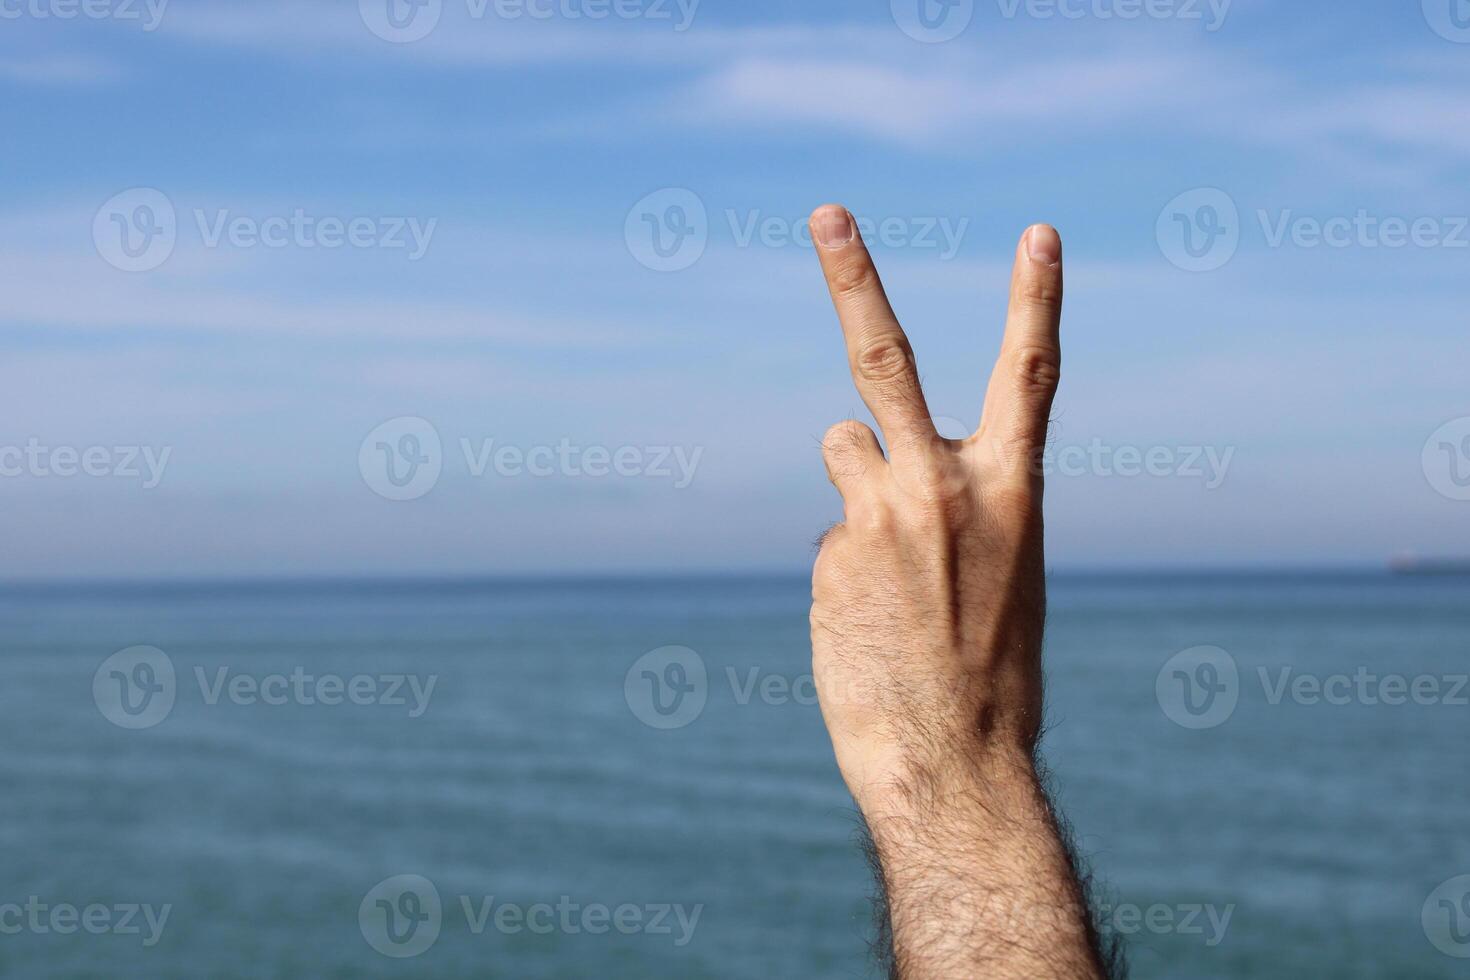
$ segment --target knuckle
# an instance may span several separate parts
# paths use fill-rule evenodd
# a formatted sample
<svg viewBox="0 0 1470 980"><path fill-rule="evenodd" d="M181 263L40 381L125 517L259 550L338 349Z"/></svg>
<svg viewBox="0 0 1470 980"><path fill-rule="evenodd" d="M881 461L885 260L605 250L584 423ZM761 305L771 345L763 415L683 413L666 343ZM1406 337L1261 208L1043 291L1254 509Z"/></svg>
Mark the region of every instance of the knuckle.
<svg viewBox="0 0 1470 980"><path fill-rule="evenodd" d="M1055 393L1060 381L1061 371L1060 354L1055 348L1034 345L1017 350L1013 356L1012 365L1015 379L1022 390L1048 395Z"/></svg>
<svg viewBox="0 0 1470 980"><path fill-rule="evenodd" d="M877 271L870 261L860 260L840 263L832 272L830 281L832 290L837 296L847 296L871 291L878 283Z"/></svg>
<svg viewBox="0 0 1470 980"><path fill-rule="evenodd" d="M830 426L823 438L823 447L830 454L839 454L860 448L868 430L866 425L855 420L845 420Z"/></svg>
<svg viewBox="0 0 1470 980"><path fill-rule="evenodd" d="M822 444L823 456L830 480L839 486L865 475L871 462L868 446L876 443L876 438L865 425L854 420L848 420L831 427L824 436Z"/></svg>
<svg viewBox="0 0 1470 980"><path fill-rule="evenodd" d="M1017 284L1016 297L1029 307L1049 310L1060 306L1063 298L1063 287L1060 277L1048 275L1034 275L1025 277Z"/></svg>
<svg viewBox="0 0 1470 980"><path fill-rule="evenodd" d="M885 537L893 534L898 524L897 516L889 506L880 503L863 509L859 513L852 515L851 520L866 536Z"/></svg>
<svg viewBox="0 0 1470 980"><path fill-rule="evenodd" d="M869 382L884 383L908 377L913 372L913 357L906 344L894 336L883 336L861 344L856 357L856 367L860 376Z"/></svg>

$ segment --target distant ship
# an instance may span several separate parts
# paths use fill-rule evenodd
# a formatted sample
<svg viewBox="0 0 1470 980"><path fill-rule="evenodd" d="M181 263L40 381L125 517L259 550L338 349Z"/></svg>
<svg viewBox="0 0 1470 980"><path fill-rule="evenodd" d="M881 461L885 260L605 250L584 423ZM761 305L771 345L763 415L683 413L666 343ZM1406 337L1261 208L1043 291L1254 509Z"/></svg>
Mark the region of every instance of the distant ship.
<svg viewBox="0 0 1470 980"><path fill-rule="evenodd" d="M1392 559L1389 564L1390 570L1396 574L1409 575L1463 575L1470 576L1470 558L1424 558L1412 555L1401 555Z"/></svg>

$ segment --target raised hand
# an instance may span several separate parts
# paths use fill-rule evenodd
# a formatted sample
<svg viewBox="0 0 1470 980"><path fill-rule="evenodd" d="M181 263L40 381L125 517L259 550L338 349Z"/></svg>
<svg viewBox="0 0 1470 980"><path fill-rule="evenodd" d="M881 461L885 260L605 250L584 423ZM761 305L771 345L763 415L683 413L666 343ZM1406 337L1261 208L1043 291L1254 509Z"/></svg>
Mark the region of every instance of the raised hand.
<svg viewBox="0 0 1470 980"><path fill-rule="evenodd" d="M965 440L942 439L932 424L910 346L849 211L829 205L812 214L812 231L839 318L856 387L883 432L887 455L870 427L855 421L839 423L823 439L827 471L843 498L845 518L824 540L813 573L812 633L814 676L840 769L873 834L887 893L897 967L902 978L1101 976L1103 969L1072 862L1040 784L1034 757L1042 719L1041 645L1045 611L1040 459L1060 370L1059 323L1063 288L1060 239L1053 228L1040 224L1027 230L1018 246L1005 339L988 387L979 429Z"/></svg>

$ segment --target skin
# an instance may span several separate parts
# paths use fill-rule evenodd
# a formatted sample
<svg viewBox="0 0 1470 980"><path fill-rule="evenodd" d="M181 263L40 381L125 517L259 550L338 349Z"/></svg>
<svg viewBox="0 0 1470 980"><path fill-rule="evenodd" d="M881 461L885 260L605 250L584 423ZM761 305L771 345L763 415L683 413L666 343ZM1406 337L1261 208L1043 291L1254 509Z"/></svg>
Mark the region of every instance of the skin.
<svg viewBox="0 0 1470 980"><path fill-rule="evenodd" d="M1018 245L1004 342L988 387L980 429L964 440L941 439L933 427L909 344L849 211L829 204L810 219L818 254L842 327L854 382L886 439L887 456L871 428L853 420L832 427L822 443L827 471L843 499L845 518L824 537L814 569L811 617L814 675L840 770L867 823L886 901L893 976L908 980L995 978L1102 978L1110 970L1088 915L1085 889L1045 791L1035 754L1042 723L1041 647L1045 609L1040 458L1060 371L1059 325L1063 286L1060 238L1048 225L1030 227Z"/></svg>

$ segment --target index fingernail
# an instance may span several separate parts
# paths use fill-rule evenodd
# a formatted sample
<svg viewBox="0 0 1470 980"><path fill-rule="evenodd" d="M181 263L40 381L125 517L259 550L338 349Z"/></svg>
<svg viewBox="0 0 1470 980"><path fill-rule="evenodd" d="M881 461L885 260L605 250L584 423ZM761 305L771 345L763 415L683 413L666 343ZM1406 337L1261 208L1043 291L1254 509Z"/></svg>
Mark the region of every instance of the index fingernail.
<svg viewBox="0 0 1470 980"><path fill-rule="evenodd" d="M851 241L853 232L851 219L847 210L837 206L824 206L814 213L811 220L813 232L819 244L828 248L840 247Z"/></svg>

